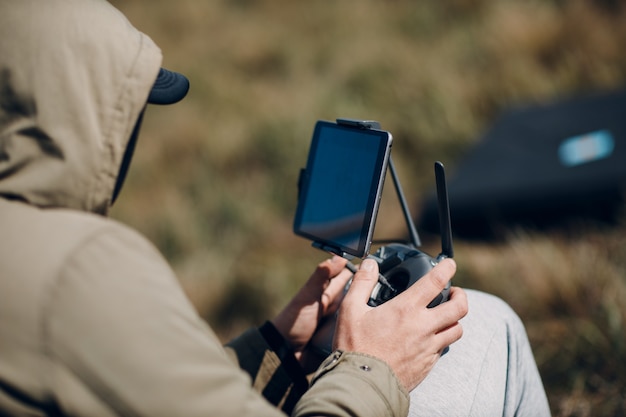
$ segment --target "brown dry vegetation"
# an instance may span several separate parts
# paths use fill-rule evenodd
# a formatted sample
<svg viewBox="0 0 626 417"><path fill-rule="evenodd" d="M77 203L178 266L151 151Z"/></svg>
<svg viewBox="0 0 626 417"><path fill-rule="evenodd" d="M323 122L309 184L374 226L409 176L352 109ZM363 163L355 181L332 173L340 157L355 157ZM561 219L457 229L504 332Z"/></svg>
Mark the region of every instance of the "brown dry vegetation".
<svg viewBox="0 0 626 417"><path fill-rule="evenodd" d="M434 2L415 0L348 0L298 2L283 0L177 0L115 0L116 5L163 48L165 66L182 71L190 77L193 89L185 101L169 108L149 109L130 177L112 216L132 225L149 237L171 262L191 300L224 339L274 314L325 256L291 233L298 171L304 164L314 121L347 117L377 119L395 136L394 155L407 196L417 202L432 186L432 160L442 160L451 168L504 108L519 103L538 102L572 94L623 87L626 80L626 9L619 0L590 1L576 0L449 0ZM525 322L555 416L626 416L626 341L626 226L603 231L583 224L576 231L541 233L517 229L499 243L456 242L458 285L482 289L500 296L513 306ZM383 204L376 235L394 236L404 231L394 204ZM436 254L438 241L427 241L426 251Z"/></svg>

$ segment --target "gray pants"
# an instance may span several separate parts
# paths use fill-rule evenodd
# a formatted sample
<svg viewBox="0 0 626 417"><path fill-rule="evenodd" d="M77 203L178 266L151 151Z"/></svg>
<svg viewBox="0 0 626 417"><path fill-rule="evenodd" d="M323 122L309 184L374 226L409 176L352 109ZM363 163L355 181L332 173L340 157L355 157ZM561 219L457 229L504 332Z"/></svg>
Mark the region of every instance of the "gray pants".
<svg viewBox="0 0 626 417"><path fill-rule="evenodd" d="M466 290L468 297L469 313L461 322L464 330L463 337L449 348L448 352L443 355L429 375L411 394L410 416L446 417L461 416L498 416L539 417L550 416L550 409L524 326L514 311L501 299L478 291Z"/></svg>

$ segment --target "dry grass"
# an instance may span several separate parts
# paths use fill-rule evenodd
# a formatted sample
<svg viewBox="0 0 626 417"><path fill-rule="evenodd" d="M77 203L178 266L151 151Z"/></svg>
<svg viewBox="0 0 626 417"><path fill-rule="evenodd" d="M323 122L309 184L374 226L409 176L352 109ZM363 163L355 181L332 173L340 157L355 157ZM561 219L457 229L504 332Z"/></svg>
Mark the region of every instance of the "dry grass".
<svg viewBox="0 0 626 417"><path fill-rule="evenodd" d="M574 237L561 234L542 235L517 232L500 245L460 244L458 261L463 267L462 276L458 281L496 294L507 300L524 319L540 370L548 391L555 415L615 416L624 414L624 378L626 374L624 328L626 321L626 311L623 304L626 299L626 266L624 260L625 237L623 228L601 234L591 229Z"/></svg>
<svg viewBox="0 0 626 417"><path fill-rule="evenodd" d="M187 73L193 88L187 100L170 108L149 109L129 180L113 215L137 228L155 242L172 263L194 304L224 338L276 312L323 256L291 233L298 171L304 163L315 120L349 117L377 119L395 135L394 156L409 198L416 201L432 187L432 161L439 159L452 167L503 108L520 102L549 100L564 95L623 86L626 80L626 11L619 1L547 0L540 1L452 0L436 2L398 0L374 1L297 2L282 0L216 0L212 1L116 0L115 4L164 49L165 66ZM623 329L626 322L626 227L603 232L586 226L575 233L541 234L517 229L501 243L457 242L458 284L495 293L510 303L525 321L555 416L626 416L626 349ZM391 203L383 208L377 232L386 237L403 232ZM437 253L436 242L427 244L428 252Z"/></svg>

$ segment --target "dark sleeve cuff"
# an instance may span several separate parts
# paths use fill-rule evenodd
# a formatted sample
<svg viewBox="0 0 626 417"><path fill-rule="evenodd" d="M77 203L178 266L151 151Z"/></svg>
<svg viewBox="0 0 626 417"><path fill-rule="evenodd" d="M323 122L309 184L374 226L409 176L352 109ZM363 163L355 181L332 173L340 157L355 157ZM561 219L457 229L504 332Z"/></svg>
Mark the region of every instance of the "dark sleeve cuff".
<svg viewBox="0 0 626 417"><path fill-rule="evenodd" d="M308 389L308 381L302 368L296 359L293 351L290 345L270 321L266 321L263 325L259 327L259 331L272 350L278 357L281 361L282 367L293 384L287 397L284 399L283 410L289 414L299 399Z"/></svg>
<svg viewBox="0 0 626 417"><path fill-rule="evenodd" d="M282 409L285 413L290 414L296 403L307 390L309 385L305 374L295 357L293 351L288 343L269 321L258 328L252 328L226 345L227 349L232 351L241 369L251 376L254 388L264 396L269 402Z"/></svg>

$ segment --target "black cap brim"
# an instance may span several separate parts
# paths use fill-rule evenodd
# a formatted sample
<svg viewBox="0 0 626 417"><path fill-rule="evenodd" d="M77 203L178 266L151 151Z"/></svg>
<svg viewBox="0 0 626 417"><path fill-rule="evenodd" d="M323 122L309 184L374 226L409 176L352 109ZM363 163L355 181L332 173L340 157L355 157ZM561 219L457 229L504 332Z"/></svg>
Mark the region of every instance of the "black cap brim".
<svg viewBox="0 0 626 417"><path fill-rule="evenodd" d="M157 78L148 96L148 103L165 105L175 103L183 99L186 95L189 89L189 81L185 76L179 73L160 68Z"/></svg>

